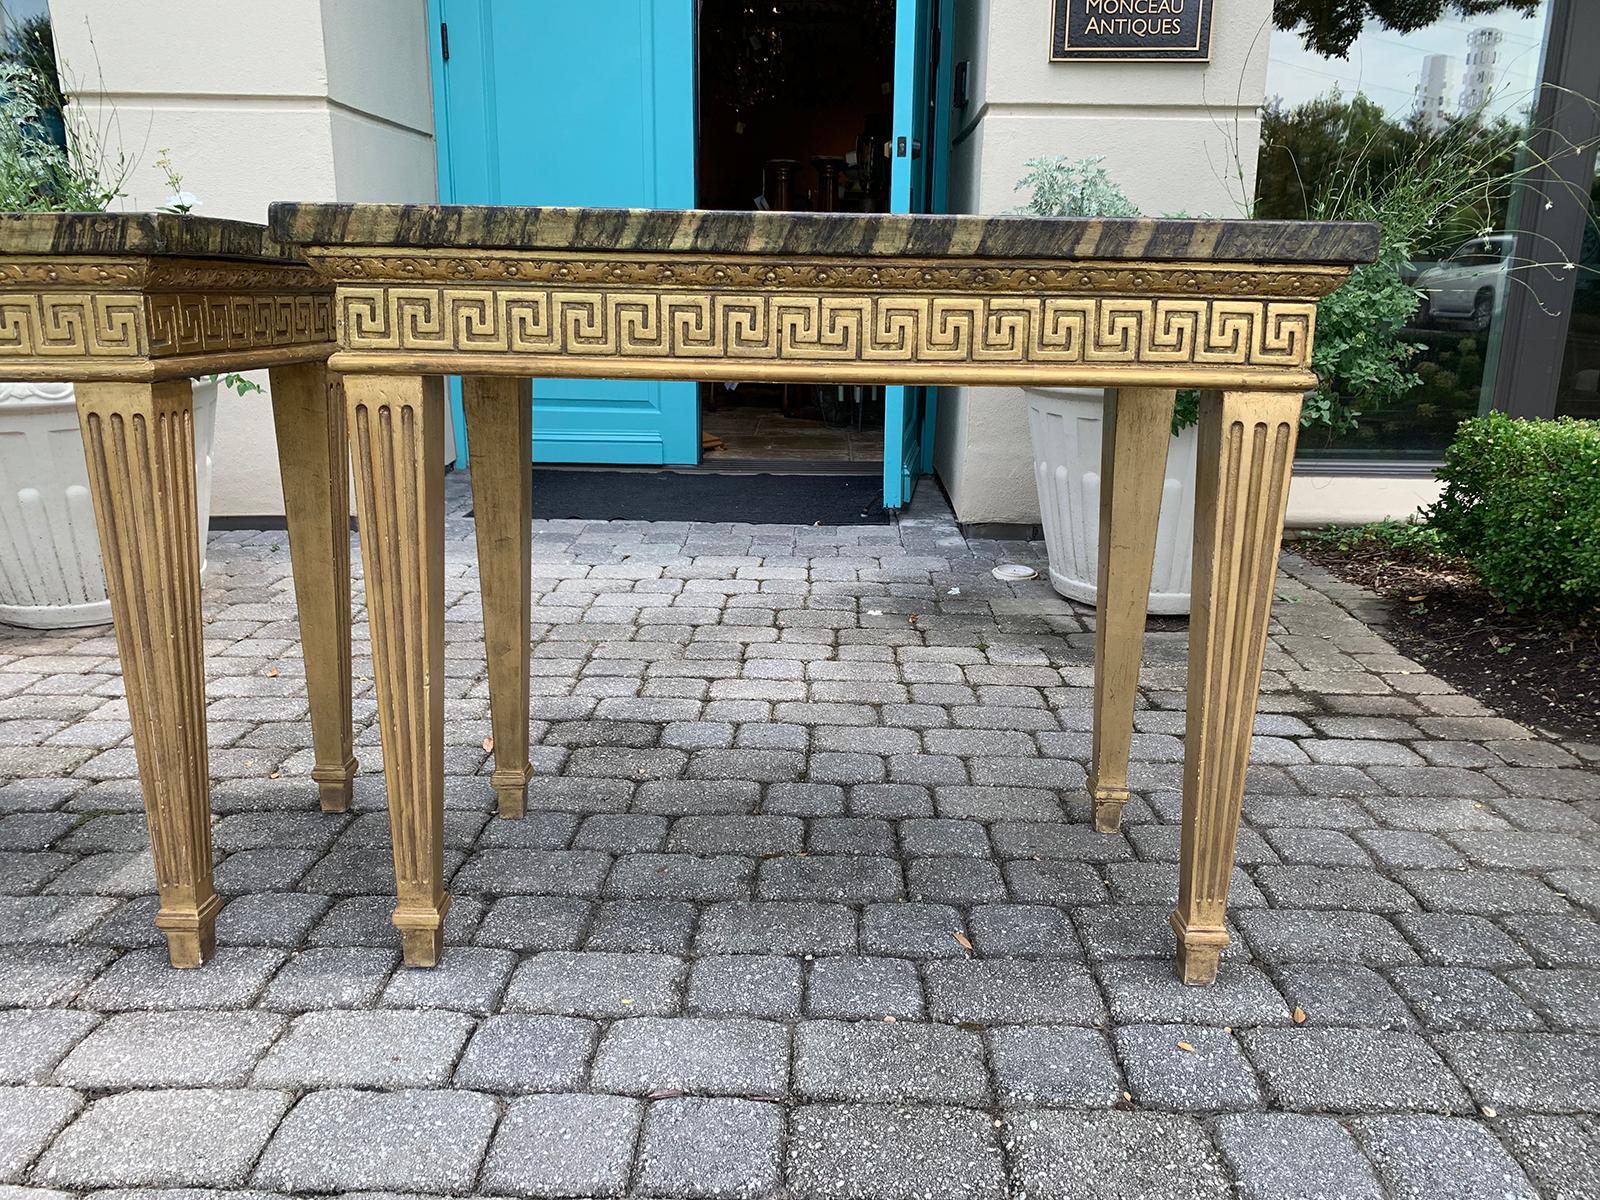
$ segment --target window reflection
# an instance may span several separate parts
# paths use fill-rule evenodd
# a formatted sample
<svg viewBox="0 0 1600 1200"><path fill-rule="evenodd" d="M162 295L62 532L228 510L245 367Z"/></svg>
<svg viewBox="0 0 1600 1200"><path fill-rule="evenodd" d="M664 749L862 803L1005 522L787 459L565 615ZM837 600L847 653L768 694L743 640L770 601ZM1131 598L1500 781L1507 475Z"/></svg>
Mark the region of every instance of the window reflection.
<svg viewBox="0 0 1600 1200"><path fill-rule="evenodd" d="M1393 268L1417 293L1417 305L1398 332L1411 349L1405 380L1341 414L1338 420L1302 430L1301 455L1311 457L1438 460L1461 419L1477 415L1484 403L1485 361L1508 289L1517 286L1514 238L1507 230L1510 185L1536 94L1546 14L1499 13L1447 18L1404 36L1369 24L1343 60L1323 58L1306 50L1293 32L1273 33L1255 210L1259 217L1303 218L1324 215L1330 196L1353 186L1380 186L1397 165L1428 155L1458 154L1473 164L1482 186L1462 189L1462 202L1414 240L1407 260Z"/></svg>

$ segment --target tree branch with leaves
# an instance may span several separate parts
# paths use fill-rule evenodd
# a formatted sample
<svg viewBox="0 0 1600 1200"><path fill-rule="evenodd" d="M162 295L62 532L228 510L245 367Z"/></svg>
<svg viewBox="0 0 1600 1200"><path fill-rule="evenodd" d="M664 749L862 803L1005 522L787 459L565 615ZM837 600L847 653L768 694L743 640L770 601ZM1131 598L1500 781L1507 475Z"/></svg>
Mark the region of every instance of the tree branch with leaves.
<svg viewBox="0 0 1600 1200"><path fill-rule="evenodd" d="M1529 15L1538 11L1541 0L1274 0L1274 23L1279 29L1298 33L1307 49L1325 57L1344 58L1366 24L1375 23L1385 29L1402 33L1418 30L1448 15L1472 17L1503 10Z"/></svg>

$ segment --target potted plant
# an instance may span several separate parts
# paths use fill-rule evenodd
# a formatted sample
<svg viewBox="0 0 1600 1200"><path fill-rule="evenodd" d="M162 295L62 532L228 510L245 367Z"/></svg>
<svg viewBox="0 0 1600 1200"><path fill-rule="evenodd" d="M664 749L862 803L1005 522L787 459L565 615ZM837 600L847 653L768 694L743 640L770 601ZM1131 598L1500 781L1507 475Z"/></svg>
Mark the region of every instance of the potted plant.
<svg viewBox="0 0 1600 1200"><path fill-rule="evenodd" d="M65 628L108 623L111 618L72 384L43 382L0 382L0 622L34 628ZM48 90L31 71L15 63L0 63L0 211L102 211L119 194L127 163L120 157L111 162L101 154L93 133L51 120ZM211 452L215 424L217 378L194 381L194 429L202 568L209 523ZM239 379L245 390L256 386Z"/></svg>
<svg viewBox="0 0 1600 1200"><path fill-rule="evenodd" d="M1100 388L1026 387L1036 483L1053 587L1064 597L1090 604L1096 603L1102 420L1106 392ZM1173 442L1169 448L1148 611L1181 615L1189 612L1197 404L1195 393L1180 394L1173 421ZM1031 190L1023 211L1037 216L1137 217L1138 211L1096 159L1039 158L1028 161L1030 172L1017 185Z"/></svg>

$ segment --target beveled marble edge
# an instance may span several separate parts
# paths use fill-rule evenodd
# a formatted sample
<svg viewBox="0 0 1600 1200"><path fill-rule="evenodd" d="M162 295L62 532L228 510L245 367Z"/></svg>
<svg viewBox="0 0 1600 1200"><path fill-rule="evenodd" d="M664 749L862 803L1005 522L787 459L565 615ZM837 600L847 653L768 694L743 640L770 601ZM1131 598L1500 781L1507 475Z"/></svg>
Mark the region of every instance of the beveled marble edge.
<svg viewBox="0 0 1600 1200"><path fill-rule="evenodd" d="M156 212L108 213L28 213L0 212L0 255L30 256L123 255L162 257L218 258L250 261L302 263L298 252L275 237L265 225L219 218Z"/></svg>
<svg viewBox="0 0 1600 1200"><path fill-rule="evenodd" d="M1023 216L842 214L496 206L459 206L277 202L270 206L269 227L283 241L308 246L356 245L383 248L663 251L800 256L883 256L1032 259L1263 262L1342 265L1373 261L1378 247L1377 227L1362 223L1208 220L1039 218Z"/></svg>

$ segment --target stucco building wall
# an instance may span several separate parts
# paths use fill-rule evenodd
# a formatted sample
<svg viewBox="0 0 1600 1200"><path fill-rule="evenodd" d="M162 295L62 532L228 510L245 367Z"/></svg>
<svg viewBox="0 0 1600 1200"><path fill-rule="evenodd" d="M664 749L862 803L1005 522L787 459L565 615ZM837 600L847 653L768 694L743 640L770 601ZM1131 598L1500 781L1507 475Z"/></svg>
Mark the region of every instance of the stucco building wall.
<svg viewBox="0 0 1600 1200"><path fill-rule="evenodd" d="M131 166L118 207L131 210L160 207L171 193L155 160L164 147L204 215L261 221L275 199L430 202L437 196L424 4L419 0L274 0L270 3L219 3L209 0L49 0L62 77L80 118L102 132L108 150L125 152ZM242 398L224 390L218 409L212 512L219 515L281 515L282 500L270 407L259 393Z"/></svg>

